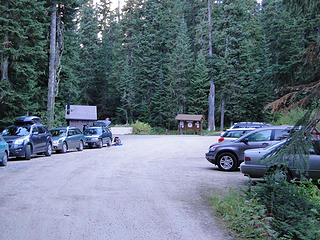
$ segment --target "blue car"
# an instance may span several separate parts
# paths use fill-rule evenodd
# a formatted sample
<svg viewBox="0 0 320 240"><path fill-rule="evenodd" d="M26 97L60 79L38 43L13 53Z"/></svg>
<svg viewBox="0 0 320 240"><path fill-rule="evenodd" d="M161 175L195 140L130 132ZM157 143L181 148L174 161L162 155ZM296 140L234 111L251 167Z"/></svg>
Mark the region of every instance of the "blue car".
<svg viewBox="0 0 320 240"><path fill-rule="evenodd" d="M95 146L99 148L102 148L104 144L107 144L107 146L111 146L112 144L112 134L110 130L108 128L104 127L89 127L84 130L85 141L85 145L89 147L91 147Z"/></svg>
<svg viewBox="0 0 320 240"><path fill-rule="evenodd" d="M82 151L84 146L84 140L85 142L84 136L80 130L79 128L73 127L58 127L50 130L50 132L52 136L53 145L53 149L54 151L64 153L72 149L77 149L78 151Z"/></svg>
<svg viewBox="0 0 320 240"><path fill-rule="evenodd" d="M9 156L9 149L8 145L5 141L1 135L0 136L0 166L5 166L7 165L7 161Z"/></svg>

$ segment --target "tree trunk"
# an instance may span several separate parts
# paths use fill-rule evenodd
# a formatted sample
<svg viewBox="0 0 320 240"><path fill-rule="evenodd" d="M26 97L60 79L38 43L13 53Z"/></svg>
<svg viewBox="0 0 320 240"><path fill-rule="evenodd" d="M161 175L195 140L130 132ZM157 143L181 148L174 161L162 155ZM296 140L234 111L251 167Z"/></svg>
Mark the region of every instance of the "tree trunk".
<svg viewBox="0 0 320 240"><path fill-rule="evenodd" d="M6 80L8 80L8 74L9 58L8 54L6 52L6 48L10 47L9 46L8 30L5 30L4 33L3 43L2 43L5 50L1 56L1 81ZM8 10L9 8L9 4L8 0L5 0L4 3L5 8ZM9 17L8 12L6 15L7 20Z"/></svg>
<svg viewBox="0 0 320 240"><path fill-rule="evenodd" d="M120 0L118 0L118 6L117 13L118 23L120 23Z"/></svg>
<svg viewBox="0 0 320 240"><path fill-rule="evenodd" d="M54 117L55 94L56 76L56 69L55 65L56 57L56 33L57 27L56 29L57 7L57 1L53 1L51 16L50 31L50 47L49 66L49 70L48 91L48 101L47 105L48 119L48 124L49 128L52 128Z"/></svg>
<svg viewBox="0 0 320 240"><path fill-rule="evenodd" d="M215 86L214 79L212 73L212 67L213 69L212 60L213 55L212 44L212 31L211 12L211 0L208 0L208 19L209 39L209 47L210 67L210 83L209 102L208 121L208 131L215 131L215 106Z"/></svg>
<svg viewBox="0 0 320 240"><path fill-rule="evenodd" d="M55 66L55 98L58 94L59 90L59 84L60 80L59 76L61 71L61 58L63 53L64 47L64 41L63 37L64 25L61 21L61 16L57 16L56 35L56 47Z"/></svg>
<svg viewBox="0 0 320 240"><path fill-rule="evenodd" d="M222 93L221 98L221 115L220 128L220 132L223 132L224 126L224 122L225 106L225 95L226 94Z"/></svg>

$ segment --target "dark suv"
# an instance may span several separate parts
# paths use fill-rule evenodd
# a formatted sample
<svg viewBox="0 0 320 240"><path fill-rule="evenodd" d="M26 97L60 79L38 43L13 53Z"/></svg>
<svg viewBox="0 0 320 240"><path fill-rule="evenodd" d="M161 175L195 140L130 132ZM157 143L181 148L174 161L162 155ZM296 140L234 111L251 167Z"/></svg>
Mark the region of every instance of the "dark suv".
<svg viewBox="0 0 320 240"><path fill-rule="evenodd" d="M260 128L253 131L247 134L232 142L223 143L211 145L207 154L206 152L206 158L209 162L218 166L222 170L226 171L230 171L234 170L239 167L240 163L244 161L244 151L248 149L263 148L270 146L279 142L289 136L292 127L284 126L273 126L275 127Z"/></svg>
<svg viewBox="0 0 320 240"><path fill-rule="evenodd" d="M33 116L24 116L16 119L14 125L10 126L3 130L2 135L5 140L9 146L10 156L23 157L28 160L31 159L31 154L45 154L46 156L50 156L52 152L52 143L51 134L43 124L41 124L40 118Z"/></svg>

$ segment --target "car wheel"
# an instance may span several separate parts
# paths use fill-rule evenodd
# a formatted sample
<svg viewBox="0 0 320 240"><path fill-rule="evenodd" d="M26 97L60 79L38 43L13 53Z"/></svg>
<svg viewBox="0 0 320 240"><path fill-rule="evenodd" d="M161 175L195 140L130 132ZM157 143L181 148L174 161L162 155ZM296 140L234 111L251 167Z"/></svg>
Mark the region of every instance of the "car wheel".
<svg viewBox="0 0 320 240"><path fill-rule="evenodd" d="M112 141L111 138L108 138L107 147L108 145L108 147L112 145Z"/></svg>
<svg viewBox="0 0 320 240"><path fill-rule="evenodd" d="M61 153L66 153L68 148L67 149L67 145L66 142L63 142L62 149L61 148Z"/></svg>
<svg viewBox="0 0 320 240"><path fill-rule="evenodd" d="M0 162L0 166L6 166L7 164L8 156L7 152L5 152L3 158L2 157L2 162Z"/></svg>
<svg viewBox="0 0 320 240"><path fill-rule="evenodd" d="M25 152L25 158L26 160L30 160L31 158L31 147L28 143L28 145L26 145Z"/></svg>
<svg viewBox="0 0 320 240"><path fill-rule="evenodd" d="M82 141L79 142L79 147L76 149L79 151L83 151L84 146Z"/></svg>
<svg viewBox="0 0 320 240"><path fill-rule="evenodd" d="M101 138L98 144L98 148L102 148L103 146L103 140Z"/></svg>
<svg viewBox="0 0 320 240"><path fill-rule="evenodd" d="M45 153L44 152L45 156L51 156L52 152L52 147L51 143L48 143L47 145L47 149Z"/></svg>
<svg viewBox="0 0 320 240"><path fill-rule="evenodd" d="M231 171L235 170L238 166L237 164L237 160L234 154L230 153L222 153L222 154L218 156L218 165L219 169L223 170L224 171Z"/></svg>

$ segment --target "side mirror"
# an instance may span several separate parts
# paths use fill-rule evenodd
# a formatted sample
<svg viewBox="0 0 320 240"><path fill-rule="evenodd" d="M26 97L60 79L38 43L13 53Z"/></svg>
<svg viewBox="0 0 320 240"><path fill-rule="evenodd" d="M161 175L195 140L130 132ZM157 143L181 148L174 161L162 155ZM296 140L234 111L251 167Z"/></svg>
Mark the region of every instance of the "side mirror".
<svg viewBox="0 0 320 240"><path fill-rule="evenodd" d="M248 144L248 138L245 138L240 141L246 144Z"/></svg>

